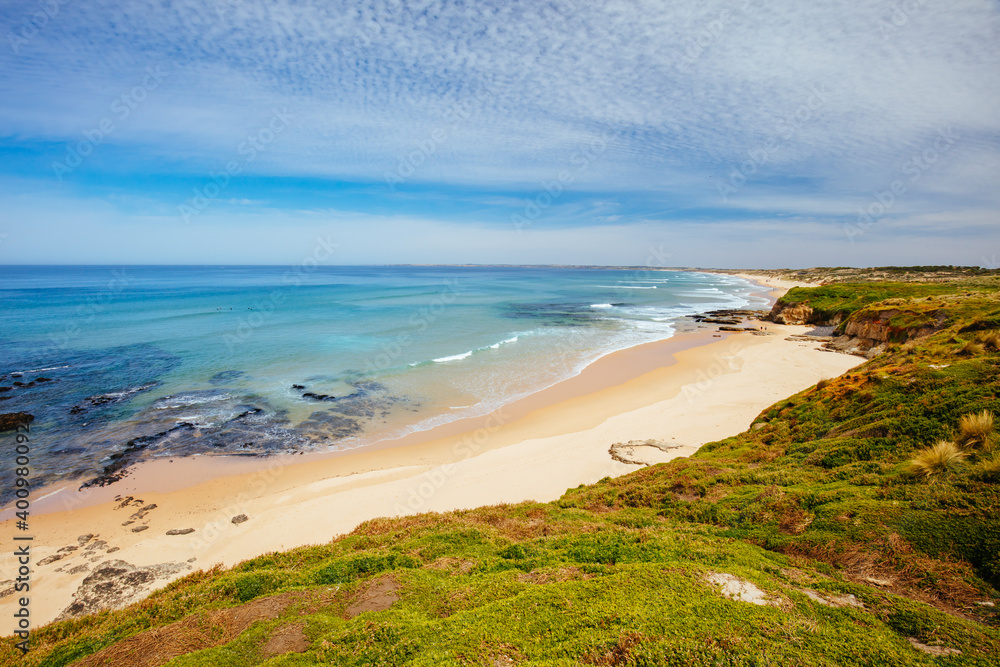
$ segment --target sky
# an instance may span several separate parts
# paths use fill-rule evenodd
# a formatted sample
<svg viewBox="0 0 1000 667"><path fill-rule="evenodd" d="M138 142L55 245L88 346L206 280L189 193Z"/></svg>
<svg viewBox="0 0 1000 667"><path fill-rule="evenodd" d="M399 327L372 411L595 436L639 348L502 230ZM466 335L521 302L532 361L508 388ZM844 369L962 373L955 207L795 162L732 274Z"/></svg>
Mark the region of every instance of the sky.
<svg viewBox="0 0 1000 667"><path fill-rule="evenodd" d="M0 264L356 264L443 263L581 264L747 268L947 264L1000 267L1000 9L998 0L815 0L529 1L145 0L3 0L0 4Z"/></svg>

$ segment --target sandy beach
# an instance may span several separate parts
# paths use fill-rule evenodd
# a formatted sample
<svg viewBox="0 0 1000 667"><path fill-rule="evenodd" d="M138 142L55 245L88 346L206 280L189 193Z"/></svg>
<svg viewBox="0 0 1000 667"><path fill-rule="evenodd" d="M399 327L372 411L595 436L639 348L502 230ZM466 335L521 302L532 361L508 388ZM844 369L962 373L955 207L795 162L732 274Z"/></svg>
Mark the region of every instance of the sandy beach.
<svg viewBox="0 0 1000 667"><path fill-rule="evenodd" d="M818 344L786 340L788 335L804 333L808 328L766 324L770 335L737 334L719 337L706 329L604 356L575 377L484 416L456 422L359 451L268 459L192 458L143 464L121 482L89 493L63 492L36 503L35 510L48 513L33 516L32 623L39 626L54 619L71 604L85 577L114 560L143 571L144 589L122 592L112 601L121 604L138 599L177 577L219 563L229 566L262 553L327 542L370 518L559 498L566 489L691 453L703 444L742 432L765 407L824 378L836 376L865 361L861 358L820 350ZM0 560L6 571L16 571L14 558L6 553ZM11 595L0 602L3 614L13 605ZM5 521L4 534L14 533L13 521Z"/></svg>

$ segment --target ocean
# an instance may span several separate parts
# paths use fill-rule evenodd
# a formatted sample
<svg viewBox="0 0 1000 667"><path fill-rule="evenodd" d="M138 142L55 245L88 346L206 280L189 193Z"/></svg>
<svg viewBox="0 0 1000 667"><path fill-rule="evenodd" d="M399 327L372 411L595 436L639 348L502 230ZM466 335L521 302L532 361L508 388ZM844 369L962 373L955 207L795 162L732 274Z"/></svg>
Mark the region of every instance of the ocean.
<svg viewBox="0 0 1000 667"><path fill-rule="evenodd" d="M24 411L34 414L32 472L35 487L65 480L107 481L129 464L150 457L220 454L253 455L358 446L489 411L573 375L599 357L619 349L671 337L686 316L715 309L762 307L768 302L750 282L731 276L675 271L491 267L262 267L152 266L18 267L0 267L0 413ZM0 470L0 488L12 489L10 466Z"/></svg>

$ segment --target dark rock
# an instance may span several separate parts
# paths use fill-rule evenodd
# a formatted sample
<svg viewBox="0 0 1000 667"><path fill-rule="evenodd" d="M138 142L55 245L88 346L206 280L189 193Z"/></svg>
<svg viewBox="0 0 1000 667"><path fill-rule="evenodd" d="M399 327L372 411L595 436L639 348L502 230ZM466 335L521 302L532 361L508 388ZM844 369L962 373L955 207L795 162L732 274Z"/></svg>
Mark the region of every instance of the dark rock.
<svg viewBox="0 0 1000 667"><path fill-rule="evenodd" d="M97 535L91 534L85 534L78 537L78 542L81 546L86 543L93 539Z"/></svg>
<svg viewBox="0 0 1000 667"><path fill-rule="evenodd" d="M99 406L112 403L118 403L130 400L136 394L147 391L161 384L158 382L150 382L142 385L131 387L125 390L121 391L102 394L89 397L85 400L92 406Z"/></svg>
<svg viewBox="0 0 1000 667"><path fill-rule="evenodd" d="M0 388L0 392L8 392L12 390L12 387L8 386L3 386L1 387Z"/></svg>
<svg viewBox="0 0 1000 667"><path fill-rule="evenodd" d="M306 392L302 394L303 398L306 398L317 401L335 401L338 399L332 395L317 394L313 392Z"/></svg>
<svg viewBox="0 0 1000 667"><path fill-rule="evenodd" d="M18 381L16 381L11 384L16 387L22 387L26 386L25 383Z"/></svg>
<svg viewBox="0 0 1000 667"><path fill-rule="evenodd" d="M130 520L134 521L143 519L147 513L157 508L157 504L151 504L141 508L130 516Z"/></svg>
<svg viewBox="0 0 1000 667"><path fill-rule="evenodd" d="M35 379L35 382L40 383L49 382L54 381L50 378L46 377L39 377Z"/></svg>
<svg viewBox="0 0 1000 667"><path fill-rule="evenodd" d="M44 558L37 562L37 566L43 566L58 561L66 557L69 554L59 554L57 553Z"/></svg>
<svg viewBox="0 0 1000 667"><path fill-rule="evenodd" d="M231 520L232 523L238 525L248 521L248 517L244 514L239 514L241 515L234 516Z"/></svg>
<svg viewBox="0 0 1000 667"><path fill-rule="evenodd" d="M118 481L125 476L127 467L131 464L138 453L146 449L152 444L161 440L173 433L183 430L189 431L195 429L194 425L187 422L183 422L169 429L153 435L139 437L129 441L123 451L110 455L111 463L104 467L100 475L81 485L81 489L93 486L105 486Z"/></svg>
<svg viewBox="0 0 1000 667"><path fill-rule="evenodd" d="M19 412L17 413L12 413L0 414L0 432L4 431L15 430L22 426L26 426L34 420L34 416L26 412Z"/></svg>
<svg viewBox="0 0 1000 667"><path fill-rule="evenodd" d="M149 590L157 580L169 579L192 568L184 563L166 563L143 567L138 567L120 560L111 560L103 563L84 579L83 583L75 593L73 603L55 620L60 621L78 617L106 609L120 609L141 599L147 595ZM82 571L88 569L85 564L69 572Z"/></svg>
<svg viewBox="0 0 1000 667"><path fill-rule="evenodd" d="M166 531L166 535L170 536L187 535L196 531L192 528L188 528L184 529L174 529Z"/></svg>
<svg viewBox="0 0 1000 667"><path fill-rule="evenodd" d="M132 532L137 533L142 532L148 529L149 527L145 525L138 525L140 526L136 526L131 529Z"/></svg>
<svg viewBox="0 0 1000 667"><path fill-rule="evenodd" d="M295 390L300 390L305 389L304 385L297 384L293 384L292 386L291 384L291 388Z"/></svg>
<svg viewBox="0 0 1000 667"><path fill-rule="evenodd" d="M263 412L262 408L255 407L250 409L246 410L240 414L225 423L230 424L244 419L247 417L259 414Z"/></svg>

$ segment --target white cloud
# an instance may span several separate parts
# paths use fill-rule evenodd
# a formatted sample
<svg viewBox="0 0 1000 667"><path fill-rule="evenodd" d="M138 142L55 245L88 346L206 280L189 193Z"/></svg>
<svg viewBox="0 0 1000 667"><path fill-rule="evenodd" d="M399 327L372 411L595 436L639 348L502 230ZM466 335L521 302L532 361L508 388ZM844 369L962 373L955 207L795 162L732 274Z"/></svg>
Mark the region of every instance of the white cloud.
<svg viewBox="0 0 1000 667"><path fill-rule="evenodd" d="M276 108L295 115L289 127L246 168L247 174L330 178L377 184L409 163L409 185L464 186L469 207L518 207L512 189L530 190L572 169L574 190L611 195L616 205L633 197L681 209L730 208L733 220L748 212L816 221L847 214L898 175L900 164L948 127L964 138L953 154L928 173L893 213L897 216L996 207L995 180L1000 132L1000 21L995 3L985 0L902 3L912 9L894 17L894 0L809 2L746 0L527 3L373 0L360 2L216 0L64 2L61 12L16 52L0 48L0 136L15 146L76 141L141 80L146 67L163 67L169 75L106 139L122 157L141 161L142 169L203 175L234 158L242 141L262 128ZM635 221L637 211L561 202L560 211L586 224ZM728 202L720 201L715 185L755 156L767 156ZM11 30L38 5L34 0L6 2L0 16ZM605 148L576 170L582 152L605 132L613 133ZM744 224L757 231L762 223L751 215ZM249 210L268 197L241 202Z"/></svg>

